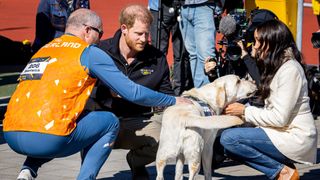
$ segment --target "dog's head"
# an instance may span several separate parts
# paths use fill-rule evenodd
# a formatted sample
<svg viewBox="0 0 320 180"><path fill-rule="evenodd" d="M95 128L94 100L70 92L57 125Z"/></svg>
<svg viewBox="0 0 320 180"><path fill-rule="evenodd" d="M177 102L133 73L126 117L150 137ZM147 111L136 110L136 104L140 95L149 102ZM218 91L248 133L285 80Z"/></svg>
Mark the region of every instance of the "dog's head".
<svg viewBox="0 0 320 180"><path fill-rule="evenodd" d="M205 97L209 102L207 103L212 103L213 106L223 109L226 105L245 98L252 96L257 89L256 85L252 82L247 80L241 79L238 76L234 75L227 75L217 79L213 82L199 89L199 90L203 91L203 93Z"/></svg>

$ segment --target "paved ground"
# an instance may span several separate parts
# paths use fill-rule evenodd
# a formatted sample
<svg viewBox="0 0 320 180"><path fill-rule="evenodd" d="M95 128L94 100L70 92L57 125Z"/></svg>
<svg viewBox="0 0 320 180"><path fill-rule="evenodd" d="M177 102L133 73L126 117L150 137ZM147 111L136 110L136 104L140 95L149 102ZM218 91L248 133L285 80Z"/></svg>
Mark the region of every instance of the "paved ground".
<svg viewBox="0 0 320 180"><path fill-rule="evenodd" d="M75 154L75 155L65 158L56 159L44 165L39 171L39 175L37 179L42 180L71 180L76 178L80 165L80 158L79 154ZM101 170L98 176L98 180L104 180L115 179L119 180L131 178L131 173L125 159L126 150L113 150L109 158ZM2 138L2 127L0 127L0 180L12 180L16 178L20 167L23 162L25 157L12 151ZM215 171L213 179L242 180L250 179L259 180L268 179L260 173L246 166L238 164L232 161L226 161L220 168ZM320 179L320 136L319 134L318 143L318 163L312 166L308 166L299 164L296 165L299 171L302 180L313 180ZM174 170L175 166L171 163L165 168L166 179L174 179ZM148 170L153 180L156 176L155 164L149 164ZM320 133L320 120L316 120L318 130ZM187 169L185 165L185 180L188 176ZM196 179L203 179L203 175L199 175Z"/></svg>

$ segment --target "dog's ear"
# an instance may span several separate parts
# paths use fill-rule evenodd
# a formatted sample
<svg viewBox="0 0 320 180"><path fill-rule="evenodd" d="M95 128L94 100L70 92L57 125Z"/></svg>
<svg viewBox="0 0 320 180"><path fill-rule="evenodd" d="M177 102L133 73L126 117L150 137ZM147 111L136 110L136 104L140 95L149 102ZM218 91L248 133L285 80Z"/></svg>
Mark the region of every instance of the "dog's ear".
<svg viewBox="0 0 320 180"><path fill-rule="evenodd" d="M224 108L227 99L226 98L226 90L224 86L225 85L221 86L220 86L217 88L216 99L217 106L220 108Z"/></svg>

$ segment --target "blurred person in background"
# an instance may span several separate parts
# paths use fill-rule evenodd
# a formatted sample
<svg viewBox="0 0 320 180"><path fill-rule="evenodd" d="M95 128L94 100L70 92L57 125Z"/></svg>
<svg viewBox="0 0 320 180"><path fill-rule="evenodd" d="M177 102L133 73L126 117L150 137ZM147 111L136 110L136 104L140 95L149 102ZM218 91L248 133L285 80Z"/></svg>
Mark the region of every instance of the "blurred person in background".
<svg viewBox="0 0 320 180"><path fill-rule="evenodd" d="M180 28L184 43L185 47L189 54L189 58L193 81L194 87L198 88L204 85L209 83L209 79L207 75L205 75L204 68L204 64L205 58L209 57L216 58L215 50L216 36L216 31L214 18L215 14L219 14L222 13L222 6L219 0L185 0L181 7L181 15Z"/></svg>
<svg viewBox="0 0 320 180"><path fill-rule="evenodd" d="M176 95L180 95L183 91L191 89L193 87L193 83L188 55L187 51L186 51L179 26L178 18L180 17L180 12L181 2L177 0L149 0L148 2L149 8L153 16L153 20L150 31L151 37L151 44L159 49L166 55L168 54L170 35L171 33L171 38L173 53L173 59L172 78L171 78L173 90ZM158 3L161 1L161 5L160 8Z"/></svg>
<svg viewBox="0 0 320 180"><path fill-rule="evenodd" d="M89 9L90 5L89 0L40 0L37 11L36 18L36 34L35 39L32 46L33 53L36 53L41 47L49 42L55 38L59 37L64 34L67 20L70 14L75 10L81 8L85 8Z"/></svg>

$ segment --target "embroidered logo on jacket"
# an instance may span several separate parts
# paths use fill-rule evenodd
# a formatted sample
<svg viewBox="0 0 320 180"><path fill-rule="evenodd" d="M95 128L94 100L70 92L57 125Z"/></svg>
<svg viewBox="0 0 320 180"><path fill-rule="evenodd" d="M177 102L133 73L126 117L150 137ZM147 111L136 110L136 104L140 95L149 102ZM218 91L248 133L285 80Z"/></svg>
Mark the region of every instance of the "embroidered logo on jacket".
<svg viewBox="0 0 320 180"><path fill-rule="evenodd" d="M140 69L141 74L144 75L149 75L153 73L155 71L152 69Z"/></svg>

